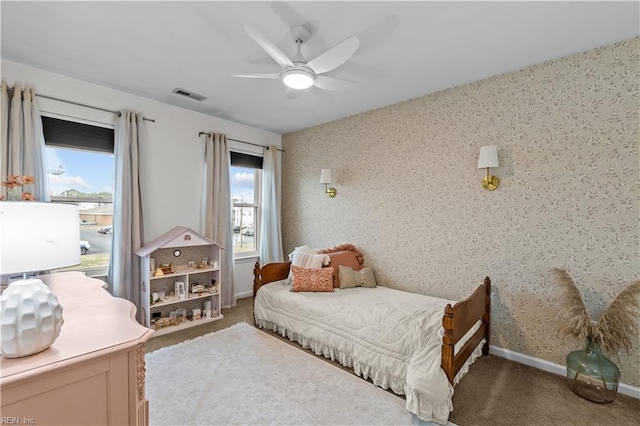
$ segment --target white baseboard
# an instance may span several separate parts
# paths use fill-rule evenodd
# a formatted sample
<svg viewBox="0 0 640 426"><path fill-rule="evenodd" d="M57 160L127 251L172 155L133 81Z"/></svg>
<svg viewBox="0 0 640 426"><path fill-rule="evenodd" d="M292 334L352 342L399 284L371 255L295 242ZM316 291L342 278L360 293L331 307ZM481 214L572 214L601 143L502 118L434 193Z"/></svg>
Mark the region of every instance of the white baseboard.
<svg viewBox="0 0 640 426"><path fill-rule="evenodd" d="M248 291L246 292L236 293L236 299L240 299L250 297L254 296L253 295L253 291Z"/></svg>
<svg viewBox="0 0 640 426"><path fill-rule="evenodd" d="M506 349L490 345L490 354L539 369L548 372L565 377L566 377L566 367L555 363L533 357ZM640 388L631 385L620 383L618 389L619 394L620 393L640 400Z"/></svg>

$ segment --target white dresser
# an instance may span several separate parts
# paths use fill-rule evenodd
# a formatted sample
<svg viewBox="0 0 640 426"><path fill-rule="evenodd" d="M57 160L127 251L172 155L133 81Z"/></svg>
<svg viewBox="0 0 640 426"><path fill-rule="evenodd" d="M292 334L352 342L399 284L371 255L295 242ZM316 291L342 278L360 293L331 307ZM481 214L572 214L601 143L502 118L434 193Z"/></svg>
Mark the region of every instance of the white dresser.
<svg viewBox="0 0 640 426"><path fill-rule="evenodd" d="M103 281L90 278L79 272L64 272L39 277L51 288L62 306L64 323L60 335L51 347L40 353L21 358L10 359L0 358L0 387L1 415L5 422L44 425L148 425L148 403L145 397L145 384L144 345L153 332L135 322L135 307L131 302L111 296L103 287Z"/></svg>

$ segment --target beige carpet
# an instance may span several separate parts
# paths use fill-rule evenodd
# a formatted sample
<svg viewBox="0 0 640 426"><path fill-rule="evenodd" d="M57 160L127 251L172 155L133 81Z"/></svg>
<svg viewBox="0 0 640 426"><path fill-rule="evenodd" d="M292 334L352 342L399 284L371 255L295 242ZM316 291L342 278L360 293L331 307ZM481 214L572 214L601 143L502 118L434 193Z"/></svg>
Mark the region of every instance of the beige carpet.
<svg viewBox="0 0 640 426"><path fill-rule="evenodd" d="M473 425L518 425L526 426L551 425L572 425L595 426L615 425L622 426L640 424L640 401L620 394L612 404L596 404L583 399L574 394L567 386L564 378L494 356L479 358L468 373L456 387L453 399L454 410L451 415L450 421L460 426ZM151 339L147 345L147 351L173 344L243 321L252 323L252 298L239 299L236 307L223 310L224 319L186 330ZM269 332L264 332L277 337L296 348L309 354L298 345ZM317 358L353 374L351 370L346 369L335 363L318 356Z"/></svg>

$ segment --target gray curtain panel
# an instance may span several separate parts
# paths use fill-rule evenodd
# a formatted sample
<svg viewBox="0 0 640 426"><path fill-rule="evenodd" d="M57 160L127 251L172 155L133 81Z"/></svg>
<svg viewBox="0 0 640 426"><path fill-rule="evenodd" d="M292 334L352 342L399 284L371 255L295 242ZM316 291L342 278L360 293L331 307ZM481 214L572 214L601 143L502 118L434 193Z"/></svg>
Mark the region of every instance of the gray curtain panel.
<svg viewBox="0 0 640 426"><path fill-rule="evenodd" d="M111 257L108 275L110 290L114 296L121 297L131 301L137 307L137 319L141 324L145 324L144 311L141 304L141 290L142 286L139 259L135 252L144 243L143 230L143 216L141 198L140 169L140 147L145 144L146 133L142 114L126 111L121 111L120 116L115 123L115 143L114 147L115 167L115 180L113 200L113 235Z"/></svg>
<svg viewBox="0 0 640 426"><path fill-rule="evenodd" d="M262 264L273 262L283 262L283 256L280 215L280 196L278 151L276 146L270 146L264 153L262 175L262 203L260 241L260 259Z"/></svg>
<svg viewBox="0 0 640 426"><path fill-rule="evenodd" d="M35 184L27 189L35 196L36 200L46 202L50 201L47 185L46 174L44 162L44 140L40 110L36 98L35 89L28 87L24 88L19 84L15 84L12 95L4 79L1 83L1 94L0 107L1 111L0 138L0 180L4 180L10 175L32 175L35 179ZM0 194L7 197L6 188L2 187Z"/></svg>
<svg viewBox="0 0 640 426"><path fill-rule="evenodd" d="M204 205L204 235L224 248L221 253L221 274L220 278L222 298L221 303L222 307L227 308L236 305L233 271L234 264L233 259L233 235L231 223L232 219L232 208L230 192L230 155L226 135L215 133L207 134L205 153L205 176L203 201Z"/></svg>

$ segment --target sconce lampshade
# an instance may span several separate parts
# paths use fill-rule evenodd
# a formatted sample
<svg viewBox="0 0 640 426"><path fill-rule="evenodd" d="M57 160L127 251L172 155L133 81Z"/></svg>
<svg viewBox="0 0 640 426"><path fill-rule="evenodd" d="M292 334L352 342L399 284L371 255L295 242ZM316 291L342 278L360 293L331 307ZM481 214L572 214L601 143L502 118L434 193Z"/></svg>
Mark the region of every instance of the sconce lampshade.
<svg viewBox="0 0 640 426"><path fill-rule="evenodd" d="M50 289L38 278L28 279L29 272L44 271L80 263L80 233L78 207L73 205L31 202L0 202L0 275L24 273L25 279L12 282L0 297L0 318L2 325L0 351L5 358L18 358L43 351L53 344L60 332L63 324L62 307Z"/></svg>
<svg viewBox="0 0 640 426"><path fill-rule="evenodd" d="M332 170L330 169L322 169L320 183L323 184L332 184L333 182Z"/></svg>
<svg viewBox="0 0 640 426"><path fill-rule="evenodd" d="M481 147L480 152L478 163L478 168L495 168L499 167L498 157L497 150L497 145L490 145Z"/></svg>
<svg viewBox="0 0 640 426"><path fill-rule="evenodd" d="M333 198L337 195L337 191L334 187L329 187L333 182L333 177L331 169L321 169L321 176L320 183L325 185L325 192L329 197Z"/></svg>
<svg viewBox="0 0 640 426"><path fill-rule="evenodd" d="M490 168L497 168L499 165L496 145L490 145L481 147L478 163L478 169L486 168L486 177L482 180L482 185L484 189L491 191L495 190L499 185L499 179L495 176L490 175Z"/></svg>

